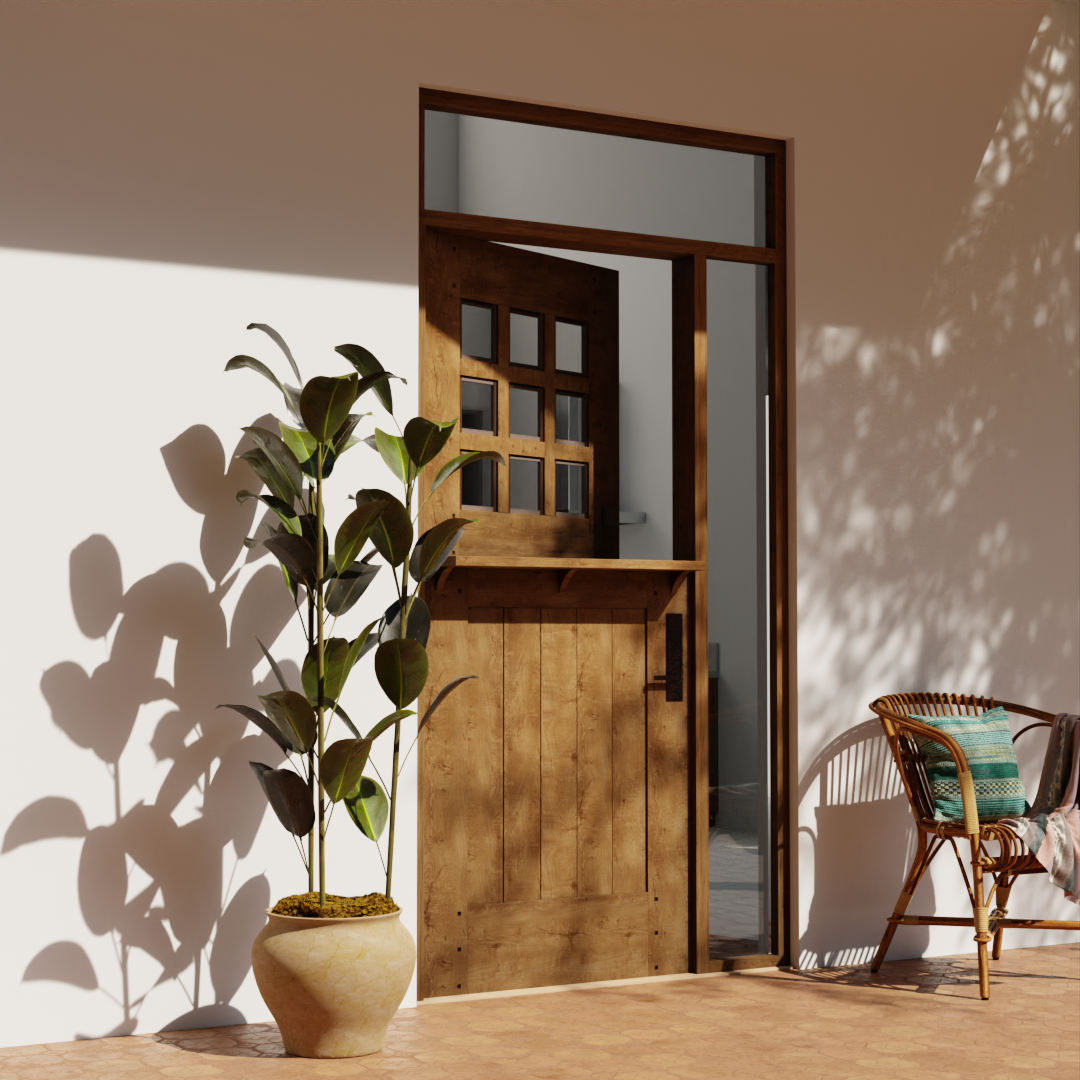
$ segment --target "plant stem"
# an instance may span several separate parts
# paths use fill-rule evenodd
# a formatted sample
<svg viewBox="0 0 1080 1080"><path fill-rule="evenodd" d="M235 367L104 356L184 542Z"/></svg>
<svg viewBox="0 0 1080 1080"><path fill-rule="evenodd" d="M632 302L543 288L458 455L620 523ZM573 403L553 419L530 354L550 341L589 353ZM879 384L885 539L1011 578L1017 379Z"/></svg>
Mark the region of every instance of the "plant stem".
<svg viewBox="0 0 1080 1080"><path fill-rule="evenodd" d="M397 721L394 726L394 739L389 821L388 845L386 867L386 886L384 895L389 898L391 894L395 830L399 769L399 758L401 722Z"/></svg>
<svg viewBox="0 0 1080 1080"><path fill-rule="evenodd" d="M314 836L315 832L314 825L307 835L308 849L307 861L308 883L307 892L314 892ZM307 589L308 611L308 617L307 638L309 655L315 637L314 624L315 603L311 591ZM314 801L315 793L315 758L313 749L308 752L308 779L309 797Z"/></svg>
<svg viewBox="0 0 1080 1080"><path fill-rule="evenodd" d="M317 665L317 721L320 774L318 782L318 835L319 889L320 908L326 903L325 869L324 789L321 776L321 763L323 759L325 738L324 709L325 656L323 578L325 571L323 541L323 498L322 493L324 448L321 444L317 449L316 466L316 525L315 529L316 571L315 589L316 593Z"/></svg>

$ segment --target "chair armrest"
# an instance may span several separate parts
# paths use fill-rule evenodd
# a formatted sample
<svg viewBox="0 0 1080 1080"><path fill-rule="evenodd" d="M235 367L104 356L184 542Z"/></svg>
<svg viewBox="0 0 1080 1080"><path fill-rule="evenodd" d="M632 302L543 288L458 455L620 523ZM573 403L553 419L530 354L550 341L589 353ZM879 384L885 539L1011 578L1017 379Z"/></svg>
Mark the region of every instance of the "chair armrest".
<svg viewBox="0 0 1080 1080"><path fill-rule="evenodd" d="M883 720L887 718L889 724L897 731L903 731L944 747L948 751L956 766L964 817L965 834L977 838L980 833L976 798L971 770L964 751L954 739L933 727L897 713L875 702L871 707Z"/></svg>

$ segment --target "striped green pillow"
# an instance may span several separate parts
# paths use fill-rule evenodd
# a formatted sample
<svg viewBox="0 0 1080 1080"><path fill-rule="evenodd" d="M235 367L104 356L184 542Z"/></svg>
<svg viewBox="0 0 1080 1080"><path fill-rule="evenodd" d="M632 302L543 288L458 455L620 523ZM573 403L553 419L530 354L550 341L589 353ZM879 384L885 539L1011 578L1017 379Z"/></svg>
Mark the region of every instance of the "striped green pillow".
<svg viewBox="0 0 1080 1080"><path fill-rule="evenodd" d="M963 750L972 772L979 822L1023 815L1028 808L1024 788L1019 776L1007 713L1000 705L977 715L926 716L910 714L912 719L924 723L953 738ZM963 809L956 766L945 746L916 736L916 740L923 755L933 803L935 820L963 822Z"/></svg>

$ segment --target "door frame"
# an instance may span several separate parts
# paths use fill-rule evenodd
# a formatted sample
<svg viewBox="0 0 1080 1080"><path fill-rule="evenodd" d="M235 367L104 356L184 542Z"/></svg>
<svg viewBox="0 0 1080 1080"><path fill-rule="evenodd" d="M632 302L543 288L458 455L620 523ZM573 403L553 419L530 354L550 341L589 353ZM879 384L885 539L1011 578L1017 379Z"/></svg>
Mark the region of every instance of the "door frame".
<svg viewBox="0 0 1080 1080"><path fill-rule="evenodd" d="M770 733L773 864L772 918L773 949L769 954L723 959L709 959L708 780L708 571L694 569L688 597L695 644L690 656L689 716L691 756L688 797L691 842L689 852L689 967L702 972L791 964L794 937L792 859L794 836L790 798L792 754L790 688L792 660L792 630L789 561L789 443L787 233L787 144L784 140L420 87L419 104L420 407L425 409L425 386L431 383L425 346L426 304L423 267L426 229L433 228L490 241L663 259L672 262L673 558L681 570L689 562L707 565L707 373L706 278L708 258L768 266L769 569ZM757 247L430 210L425 210L425 111L432 110L758 155L765 160L765 245Z"/></svg>

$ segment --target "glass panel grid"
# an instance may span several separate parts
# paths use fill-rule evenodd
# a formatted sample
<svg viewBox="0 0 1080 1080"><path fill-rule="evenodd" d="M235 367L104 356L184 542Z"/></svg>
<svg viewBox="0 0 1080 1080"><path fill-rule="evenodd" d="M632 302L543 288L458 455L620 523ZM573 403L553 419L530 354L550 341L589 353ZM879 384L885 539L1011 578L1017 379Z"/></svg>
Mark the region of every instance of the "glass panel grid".
<svg viewBox="0 0 1080 1080"><path fill-rule="evenodd" d="M582 375L586 373L586 329L583 324L570 322L560 319L555 322L555 366L557 371L572 374Z"/></svg>
<svg viewBox="0 0 1080 1080"><path fill-rule="evenodd" d="M510 510L514 512L522 512L540 514L543 510L542 460L533 458L510 456L509 463Z"/></svg>
<svg viewBox="0 0 1080 1080"><path fill-rule="evenodd" d="M539 388L511 385L509 394L510 414L510 434L514 437L537 439L543 439L543 391Z"/></svg>
<svg viewBox="0 0 1080 1080"><path fill-rule="evenodd" d="M462 301L461 308L461 356L490 362L495 360L495 318L496 312L494 306L474 302Z"/></svg>
<svg viewBox="0 0 1080 1080"><path fill-rule="evenodd" d="M586 429L586 398L582 395L557 392L555 399L555 433L556 441L583 445L587 442Z"/></svg>
<svg viewBox="0 0 1080 1080"><path fill-rule="evenodd" d="M537 315L511 311L510 316L510 364L538 369L542 367L542 343L541 336L542 318Z"/></svg>
<svg viewBox="0 0 1080 1080"><path fill-rule="evenodd" d="M495 433L495 383L490 381L462 378L461 383L461 426L463 430L481 431L491 433Z"/></svg>
<svg viewBox="0 0 1080 1080"><path fill-rule="evenodd" d="M466 464L461 470L461 502L463 507L483 508L492 510L496 509L494 475L494 461L482 459Z"/></svg>
<svg viewBox="0 0 1080 1080"><path fill-rule="evenodd" d="M557 514L587 516L587 464L557 461L555 479L556 492L555 499Z"/></svg>

